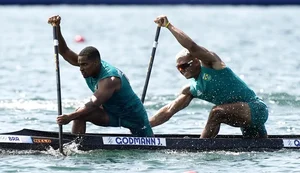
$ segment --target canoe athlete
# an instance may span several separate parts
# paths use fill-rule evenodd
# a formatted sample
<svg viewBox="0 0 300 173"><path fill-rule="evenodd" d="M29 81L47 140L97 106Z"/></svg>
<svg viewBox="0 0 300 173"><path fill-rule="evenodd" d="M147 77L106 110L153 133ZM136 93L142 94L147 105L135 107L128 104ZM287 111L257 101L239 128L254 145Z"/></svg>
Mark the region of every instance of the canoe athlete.
<svg viewBox="0 0 300 173"><path fill-rule="evenodd" d="M129 129L134 136L149 137L154 135L148 119L147 113L141 101L134 92L126 76L120 70L101 59L99 51L95 48L91 46L85 48L78 54L69 49L62 35L60 27L61 17L57 15L58 16L53 16L48 19L48 23L53 26L57 26L58 33L59 51L63 58L72 65L78 66L88 86L93 93L89 102L88 102L82 107L70 114L66 115L61 115L57 117L57 123L61 125L66 124L73 120L72 133L77 134L84 134L86 130L86 122L90 122L99 126L104 126L117 127L121 126Z"/></svg>
<svg viewBox="0 0 300 173"><path fill-rule="evenodd" d="M160 15L153 21L160 26L167 28L184 48L176 56L176 66L178 70L185 78L190 79L190 84L184 87L179 95L175 100L161 108L154 116L150 118L150 123L152 127L159 125L169 120L174 114L188 106L193 98L201 99L209 102L215 105L211 110L206 124L200 138L213 138L219 133L221 122L234 127L240 127L243 135L246 138L267 138L267 132L264 124L268 118L268 109L266 105L231 69L225 65L225 64L216 53L212 52L197 44L187 35L182 31L171 24L166 16Z"/></svg>

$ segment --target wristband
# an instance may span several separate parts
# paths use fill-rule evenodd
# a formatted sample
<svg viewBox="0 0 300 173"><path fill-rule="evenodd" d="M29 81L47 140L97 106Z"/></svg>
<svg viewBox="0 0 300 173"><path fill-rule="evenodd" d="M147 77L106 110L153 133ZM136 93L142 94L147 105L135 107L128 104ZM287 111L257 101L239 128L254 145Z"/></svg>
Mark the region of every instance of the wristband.
<svg viewBox="0 0 300 173"><path fill-rule="evenodd" d="M169 26L170 22L169 22L164 26L167 28Z"/></svg>

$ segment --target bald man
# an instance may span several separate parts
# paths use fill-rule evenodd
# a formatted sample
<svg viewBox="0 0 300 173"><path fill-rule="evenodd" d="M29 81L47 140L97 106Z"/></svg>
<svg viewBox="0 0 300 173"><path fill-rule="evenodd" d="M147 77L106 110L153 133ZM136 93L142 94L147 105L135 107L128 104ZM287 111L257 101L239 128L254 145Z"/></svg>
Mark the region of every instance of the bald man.
<svg viewBox="0 0 300 173"><path fill-rule="evenodd" d="M150 118L150 123L152 127L162 124L170 119L174 114L188 106L193 98L201 99L209 102L215 105L211 110L205 127L201 134L200 138L214 138L219 132L221 123L223 123L235 127L240 127L243 135L246 138L267 138L267 132L264 124L268 118L268 109L265 103L256 95L254 91L249 88L246 83L241 80L230 68L225 65L218 55L198 45L188 36L182 31L171 24L166 16L162 15L157 17L154 22L160 26L167 28L184 48L176 56L176 62L178 71L187 79L190 79L190 84L184 87L177 98L175 100L161 108L155 115Z"/></svg>

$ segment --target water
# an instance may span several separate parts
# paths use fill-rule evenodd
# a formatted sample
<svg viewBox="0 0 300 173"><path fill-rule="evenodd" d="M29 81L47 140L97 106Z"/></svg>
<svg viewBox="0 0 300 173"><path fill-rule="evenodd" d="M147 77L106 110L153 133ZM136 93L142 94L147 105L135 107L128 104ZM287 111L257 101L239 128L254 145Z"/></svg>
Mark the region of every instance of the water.
<svg viewBox="0 0 300 173"><path fill-rule="evenodd" d="M269 134L299 134L300 76L299 72L300 64L299 50L300 32L299 6L267 6L263 7L249 6L102 6L0 6L1 22L0 61L0 132L8 132L25 128L54 131L58 130L55 120L57 113L55 68L52 39L52 27L47 24L47 18L57 13L62 16L62 31L70 48L78 53L84 46L93 45L99 49L103 59L118 67L127 74L136 93L141 96L156 29L153 19L158 15L167 14L172 23L184 31L199 44L215 52L260 96L267 102L271 113L266 126ZM22 152L0 151L0 162L1 172L152 172L176 172L181 173L190 170L200 172L298 172L299 153L296 151L284 150L273 152L201 152L197 153L166 151L98 151L82 152L75 149L70 151L69 156L63 158L57 151L37 152L28 151ZM175 69L175 55L181 48L171 34L162 28L145 104L150 117L162 106L174 99L182 86L188 83ZM200 134L203 129L210 109L213 105L199 100L193 100L189 107L177 114L166 123L153 129L155 133L189 133ZM91 93L82 78L78 69L60 59L63 108L63 113L69 113L88 100ZM101 132L112 133L130 133L125 128L103 128L88 124L86 132L95 133ZM240 134L240 129L222 125L220 134ZM84 36L87 42L81 43L73 42L76 34ZM71 125L65 125L63 131L71 131Z"/></svg>

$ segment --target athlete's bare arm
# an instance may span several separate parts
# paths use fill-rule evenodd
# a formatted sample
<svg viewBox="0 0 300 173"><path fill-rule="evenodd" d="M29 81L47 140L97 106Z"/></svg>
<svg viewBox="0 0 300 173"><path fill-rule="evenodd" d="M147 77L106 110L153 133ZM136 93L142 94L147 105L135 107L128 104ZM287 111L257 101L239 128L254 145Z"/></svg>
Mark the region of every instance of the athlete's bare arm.
<svg viewBox="0 0 300 173"><path fill-rule="evenodd" d="M174 114L188 106L191 101L193 98L192 94L190 92L190 88L189 86L185 86L178 97L173 101L167 105L161 108L155 115L150 118L150 123L152 127L154 127L164 123L170 119Z"/></svg>
<svg viewBox="0 0 300 173"><path fill-rule="evenodd" d="M166 15L161 15L156 18L154 22L158 24L160 26L167 27L177 40L184 48L188 49L191 55L196 58L200 59L203 65L210 68L217 69L223 69L225 66L224 62L220 59L218 55L212 52L197 44L186 34L181 30L176 27L170 23Z"/></svg>
<svg viewBox="0 0 300 173"><path fill-rule="evenodd" d="M92 96L90 101L89 102L85 104L85 106L75 112L68 115L59 116L57 119L58 124L67 124L72 120L86 116L88 116L90 112L94 111L95 109L99 109L99 107L109 99L110 99L114 92L118 91L120 89L121 85L121 81L119 78L115 77L109 77L98 82L98 88Z"/></svg>
<svg viewBox="0 0 300 173"><path fill-rule="evenodd" d="M52 25L53 26L57 26L58 38L59 46L58 44L59 52L63 57L63 58L71 64L75 66L79 66L78 61L78 55L68 47L62 35L60 27L61 17L59 15L53 16L48 19L48 23Z"/></svg>

